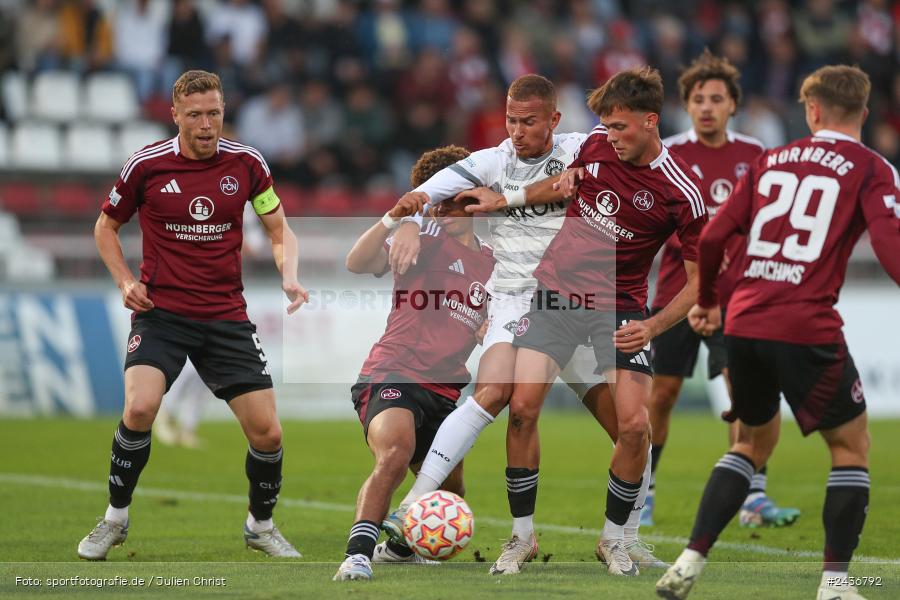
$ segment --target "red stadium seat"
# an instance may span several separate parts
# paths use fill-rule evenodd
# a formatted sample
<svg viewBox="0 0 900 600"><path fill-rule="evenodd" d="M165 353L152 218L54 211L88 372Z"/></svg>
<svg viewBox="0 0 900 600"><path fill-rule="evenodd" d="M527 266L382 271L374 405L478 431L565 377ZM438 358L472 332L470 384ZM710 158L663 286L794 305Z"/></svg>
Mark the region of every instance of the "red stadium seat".
<svg viewBox="0 0 900 600"><path fill-rule="evenodd" d="M76 183L63 183L53 187L50 192L51 205L54 211L61 215L76 216L85 216L98 215L105 197L96 188Z"/></svg>
<svg viewBox="0 0 900 600"><path fill-rule="evenodd" d="M41 190L33 184L15 182L17 183L8 183L0 186L0 206L4 210L22 216L30 216L42 213L45 207L44 207L41 195Z"/></svg>
<svg viewBox="0 0 900 600"><path fill-rule="evenodd" d="M367 196L364 204L357 209L357 214L361 216L381 216L395 205L401 194L397 194L385 191L378 191Z"/></svg>
<svg viewBox="0 0 900 600"><path fill-rule="evenodd" d="M351 216L357 211L359 207L354 205L354 197L348 189L337 187L330 187L322 189L316 191L313 202L313 209L316 215L327 216Z"/></svg>
<svg viewBox="0 0 900 600"><path fill-rule="evenodd" d="M280 199L287 217L295 217L304 215L304 202L309 193L293 184L277 184L275 187L276 192Z"/></svg>

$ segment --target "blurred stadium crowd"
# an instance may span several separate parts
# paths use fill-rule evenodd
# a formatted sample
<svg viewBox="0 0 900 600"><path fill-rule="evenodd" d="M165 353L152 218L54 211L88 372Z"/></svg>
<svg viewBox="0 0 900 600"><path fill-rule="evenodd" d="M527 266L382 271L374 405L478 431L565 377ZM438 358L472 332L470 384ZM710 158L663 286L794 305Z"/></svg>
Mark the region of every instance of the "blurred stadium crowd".
<svg viewBox="0 0 900 600"><path fill-rule="evenodd" d="M421 151L454 142L475 149L497 144L506 137L504 104L506 84L526 72L540 72L557 83L563 117L559 131L586 131L597 121L584 105L585 93L622 68L648 63L660 69L669 95L662 122L664 136L687 128L690 124L680 107L676 82L679 70L706 47L723 54L742 70L745 99L735 126L773 146L807 133L796 97L802 75L828 62L857 63L871 75L874 88L864 140L897 165L900 157L900 2L885 0L680 0L196 0L0 0L0 207L27 220L49 214L94 218L101 196L128 155L142 145L174 133L169 113L171 84L185 68L211 69L221 75L226 91L226 134L260 149L272 167L289 215L379 214L397 191L408 187L409 168Z"/></svg>

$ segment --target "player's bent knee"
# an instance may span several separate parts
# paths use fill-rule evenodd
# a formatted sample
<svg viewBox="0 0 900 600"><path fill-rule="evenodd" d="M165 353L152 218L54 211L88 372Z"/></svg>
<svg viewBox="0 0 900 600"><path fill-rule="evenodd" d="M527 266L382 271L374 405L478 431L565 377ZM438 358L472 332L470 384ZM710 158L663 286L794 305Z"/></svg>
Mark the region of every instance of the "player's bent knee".
<svg viewBox="0 0 900 600"><path fill-rule="evenodd" d="M123 415L123 419L127 427L141 431L149 429L151 427L159 408L160 401L152 398L142 397L138 397L129 400L126 405Z"/></svg>
<svg viewBox="0 0 900 600"><path fill-rule="evenodd" d="M279 449L282 445L282 430L280 423L276 422L268 427L257 432L254 432L248 436L251 446L258 450L271 452Z"/></svg>
<svg viewBox="0 0 900 600"><path fill-rule="evenodd" d="M513 389L512 383L493 382L486 384L480 385L474 396L475 400L482 408L495 417L503 410L509 402Z"/></svg>

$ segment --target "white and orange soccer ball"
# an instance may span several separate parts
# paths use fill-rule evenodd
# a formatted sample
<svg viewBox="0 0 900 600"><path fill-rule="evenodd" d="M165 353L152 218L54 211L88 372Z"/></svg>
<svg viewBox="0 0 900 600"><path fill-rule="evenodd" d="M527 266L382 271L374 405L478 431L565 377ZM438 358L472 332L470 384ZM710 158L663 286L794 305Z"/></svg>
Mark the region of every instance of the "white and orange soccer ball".
<svg viewBox="0 0 900 600"><path fill-rule="evenodd" d="M470 541L474 533L474 521L472 512L463 498L451 492L439 490L426 494L410 505L404 517L404 534L409 547L422 557L434 560L448 560L463 550Z"/></svg>

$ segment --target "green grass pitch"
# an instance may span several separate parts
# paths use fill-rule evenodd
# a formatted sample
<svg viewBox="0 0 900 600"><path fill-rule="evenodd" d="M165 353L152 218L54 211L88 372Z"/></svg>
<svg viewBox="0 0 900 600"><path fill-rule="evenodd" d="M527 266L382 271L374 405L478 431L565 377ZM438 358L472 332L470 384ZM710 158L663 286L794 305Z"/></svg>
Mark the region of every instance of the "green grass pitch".
<svg viewBox="0 0 900 600"><path fill-rule="evenodd" d="M343 555L357 490L372 466L357 422L285 422L285 480L275 522L304 555L301 561L274 560L244 549L241 532L246 513L245 444L236 422L202 424L200 432L206 446L195 451L155 445L131 509L131 531L126 545L112 550L106 563L79 562L75 547L105 509L109 449L116 420L0 420L0 505L4 507L0 531L0 597L170 598L179 597L254 598L401 598L454 599L486 597L651 599L659 571L648 570L632 581L609 577L592 555L602 517L611 444L587 413L547 413L540 421L543 457L536 520L540 543L540 558L519 576L493 577L486 572L510 530L504 479L505 418L487 429L466 460L467 498L475 514L476 534L467 551L449 563L433 566L376 566L374 582L335 583L330 580ZM784 422L781 443L769 466L769 492L780 503L804 511L796 526L784 529L746 530L732 523L725 532L691 598L814 598L819 576L822 540L821 509L828 470L826 445L816 436L803 440L792 422ZM726 445L726 426L705 415L678 415L674 421L658 477L656 526L641 531L664 559L673 560L688 536L706 477ZM874 578L882 585L860 588L867 598L900 598L900 474L897 457L900 421L872 422L872 493L868 518L851 575ZM52 581L69 577L123 579L130 585L92 587ZM23 585L28 577L41 581L41 586Z"/></svg>

